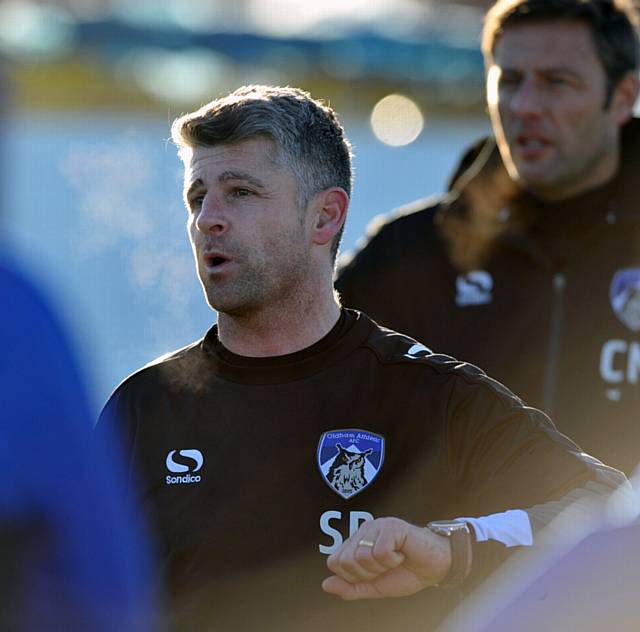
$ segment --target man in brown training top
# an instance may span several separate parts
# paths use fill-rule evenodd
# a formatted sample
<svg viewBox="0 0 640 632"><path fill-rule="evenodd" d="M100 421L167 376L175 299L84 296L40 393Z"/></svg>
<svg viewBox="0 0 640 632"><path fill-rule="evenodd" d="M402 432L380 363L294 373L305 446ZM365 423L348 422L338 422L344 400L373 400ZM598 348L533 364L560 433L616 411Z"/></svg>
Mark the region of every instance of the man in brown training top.
<svg viewBox="0 0 640 632"><path fill-rule="evenodd" d="M380 631L432 630L468 591L512 551L535 545L540 529L570 503L604 498L625 479L620 473L583 454L537 410L525 407L517 397L477 368L431 352L410 337L379 327L362 313L341 308L333 291L334 261L349 202L351 186L351 149L333 110L298 89L248 85L174 121L173 136L185 165L184 195L197 270L209 305L218 312L218 321L201 340L158 359L127 378L108 401L97 429L115 426L121 432L137 494L149 518L169 600L172 623L176 630Z"/></svg>

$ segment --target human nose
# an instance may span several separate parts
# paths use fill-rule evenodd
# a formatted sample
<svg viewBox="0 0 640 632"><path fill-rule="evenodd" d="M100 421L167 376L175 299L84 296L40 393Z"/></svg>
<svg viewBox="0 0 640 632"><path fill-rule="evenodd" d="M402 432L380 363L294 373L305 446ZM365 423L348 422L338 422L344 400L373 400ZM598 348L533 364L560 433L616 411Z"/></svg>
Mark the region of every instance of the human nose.
<svg viewBox="0 0 640 632"><path fill-rule="evenodd" d="M222 204L213 193L207 193L204 198L200 210L197 215L195 222L197 229L204 234L220 234L226 232L230 226Z"/></svg>
<svg viewBox="0 0 640 632"><path fill-rule="evenodd" d="M540 92L533 79L525 78L520 83L517 88L513 93L510 100L510 109L513 114L522 118L531 118L539 116L542 112L544 106L543 97Z"/></svg>

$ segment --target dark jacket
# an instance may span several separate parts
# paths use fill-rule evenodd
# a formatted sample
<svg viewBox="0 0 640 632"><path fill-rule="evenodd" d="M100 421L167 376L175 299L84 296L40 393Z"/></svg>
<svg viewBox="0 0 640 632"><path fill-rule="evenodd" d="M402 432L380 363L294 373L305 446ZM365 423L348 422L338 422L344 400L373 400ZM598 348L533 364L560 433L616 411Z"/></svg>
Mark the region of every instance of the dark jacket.
<svg viewBox="0 0 640 632"><path fill-rule="evenodd" d="M395 212L370 230L367 243L342 264L336 282L344 305L364 310L383 325L408 333L433 349L472 362L509 386L526 401L550 414L559 428L589 452L629 474L640 459L640 208L637 194L640 169L640 122L634 119L623 128L621 167L615 179L603 186L560 203L545 204L518 190L507 174L492 138L478 144L466 155L447 195L425 199Z"/></svg>

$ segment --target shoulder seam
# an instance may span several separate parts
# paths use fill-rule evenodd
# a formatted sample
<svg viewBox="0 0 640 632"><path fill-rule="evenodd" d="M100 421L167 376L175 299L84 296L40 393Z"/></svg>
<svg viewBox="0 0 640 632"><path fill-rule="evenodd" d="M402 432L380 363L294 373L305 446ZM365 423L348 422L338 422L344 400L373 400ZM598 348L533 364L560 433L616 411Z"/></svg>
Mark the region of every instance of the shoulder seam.
<svg viewBox="0 0 640 632"><path fill-rule="evenodd" d="M450 376L456 379L460 379L470 386L479 386L484 391L488 391L495 397L507 404L506 400L509 400L509 406L515 406L524 404L520 398L507 387L487 374L479 367L471 363L457 359L442 353L431 352L430 354L413 358L407 358L403 354L395 352L391 354L383 355L369 339L364 344L377 358L383 365L404 364L428 368L432 373L445 376ZM449 366L440 365L430 361L435 356L452 361ZM408 342L420 343L407 336L397 334ZM463 370L464 366L474 372L470 374Z"/></svg>

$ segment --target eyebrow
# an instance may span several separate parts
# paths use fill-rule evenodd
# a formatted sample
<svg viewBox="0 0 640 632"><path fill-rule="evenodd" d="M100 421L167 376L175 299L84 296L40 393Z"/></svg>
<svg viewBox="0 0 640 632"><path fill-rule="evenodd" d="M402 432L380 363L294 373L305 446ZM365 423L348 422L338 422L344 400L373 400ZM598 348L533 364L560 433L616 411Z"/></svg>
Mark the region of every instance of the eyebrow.
<svg viewBox="0 0 640 632"><path fill-rule="evenodd" d="M245 181L260 189L266 188L262 181L247 173L231 171L226 171L218 176L218 182L225 182L231 180L238 180ZM196 178L189 186L185 193L185 198L188 198L197 190L204 187L204 181L200 178Z"/></svg>
<svg viewBox="0 0 640 632"><path fill-rule="evenodd" d="M535 73L545 75L557 73L560 74L568 74L577 77L581 76L579 72L568 66L563 66L551 66L543 68L539 68L535 69ZM516 67L511 67L506 65L502 66L498 66L503 74L508 73L523 74L522 70Z"/></svg>
<svg viewBox="0 0 640 632"><path fill-rule="evenodd" d="M218 178L218 182L224 182L230 180L242 180L247 182L259 188L266 188L262 181L247 173L238 172L232 171L226 171L221 174Z"/></svg>

